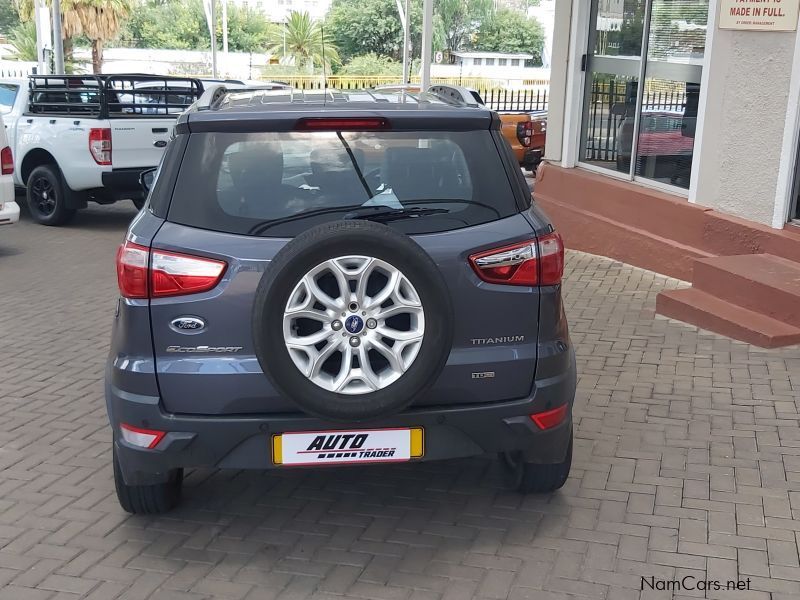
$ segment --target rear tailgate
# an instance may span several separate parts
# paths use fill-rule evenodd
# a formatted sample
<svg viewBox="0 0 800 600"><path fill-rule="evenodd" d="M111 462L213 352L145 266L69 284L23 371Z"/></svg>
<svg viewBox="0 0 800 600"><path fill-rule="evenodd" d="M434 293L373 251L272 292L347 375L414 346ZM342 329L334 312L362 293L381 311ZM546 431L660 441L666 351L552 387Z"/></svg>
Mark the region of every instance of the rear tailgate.
<svg viewBox="0 0 800 600"><path fill-rule="evenodd" d="M172 131L176 119L168 116L157 118L129 118L111 119L112 139L112 164L114 168L154 167L158 165Z"/></svg>
<svg viewBox="0 0 800 600"><path fill-rule="evenodd" d="M177 116L192 104L202 92L202 84L196 79L132 75L113 75L104 80L104 92L105 108L111 121L112 135L112 162L114 168L154 167L158 164L173 130Z"/></svg>

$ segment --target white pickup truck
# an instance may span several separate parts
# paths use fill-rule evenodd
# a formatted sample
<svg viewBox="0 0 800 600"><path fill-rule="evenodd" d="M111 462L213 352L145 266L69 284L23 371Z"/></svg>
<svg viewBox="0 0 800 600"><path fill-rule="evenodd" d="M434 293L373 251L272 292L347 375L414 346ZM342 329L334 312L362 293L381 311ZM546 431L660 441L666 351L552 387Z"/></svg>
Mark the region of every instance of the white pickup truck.
<svg viewBox="0 0 800 600"><path fill-rule="evenodd" d="M139 178L142 172L158 165L171 134L176 117L202 94L203 86L199 80L145 75L33 75L27 80L0 79L0 105L14 159L14 184L26 188L26 200L32 218L43 225L62 225L90 201L106 204L129 198L140 208L145 200Z"/></svg>

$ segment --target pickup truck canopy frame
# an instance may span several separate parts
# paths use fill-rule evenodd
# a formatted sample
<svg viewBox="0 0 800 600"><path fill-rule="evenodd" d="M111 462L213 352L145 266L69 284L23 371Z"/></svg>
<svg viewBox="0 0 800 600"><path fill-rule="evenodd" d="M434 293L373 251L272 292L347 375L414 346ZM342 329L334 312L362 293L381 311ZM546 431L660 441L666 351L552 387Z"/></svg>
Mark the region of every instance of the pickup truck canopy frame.
<svg viewBox="0 0 800 600"><path fill-rule="evenodd" d="M199 79L139 74L122 74L118 75L30 75L29 80L29 99L27 115L79 116L103 119L118 118L146 118L176 116L185 110L201 96L204 88Z"/></svg>

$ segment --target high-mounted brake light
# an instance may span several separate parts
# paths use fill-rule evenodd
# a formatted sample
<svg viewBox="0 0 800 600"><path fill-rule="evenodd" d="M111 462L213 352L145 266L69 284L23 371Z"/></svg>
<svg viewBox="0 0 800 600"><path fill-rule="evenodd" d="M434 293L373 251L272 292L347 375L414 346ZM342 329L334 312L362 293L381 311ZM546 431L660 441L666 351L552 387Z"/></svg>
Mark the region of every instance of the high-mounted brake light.
<svg viewBox="0 0 800 600"><path fill-rule="evenodd" d="M108 166L112 164L112 141L110 128L91 128L89 134L89 149L93 158L98 165Z"/></svg>
<svg viewBox="0 0 800 600"><path fill-rule="evenodd" d="M479 277L489 283L525 286L548 285L556 285L560 283L563 275L564 261L564 251L562 239L558 233L554 232L532 240L477 253L469 257L470 263Z"/></svg>
<svg viewBox="0 0 800 600"><path fill-rule="evenodd" d="M297 120L295 127L296 130L312 131L352 131L375 130L382 130L389 129L389 123L387 119L383 118L352 118L348 117L342 118L329 118L325 117L319 118L310 117Z"/></svg>
<svg viewBox="0 0 800 600"><path fill-rule="evenodd" d="M13 156L11 148L7 146L0 150L0 170L3 175L8 175L13 174L14 170Z"/></svg>
<svg viewBox="0 0 800 600"><path fill-rule="evenodd" d="M141 448L154 449L167 433L163 431L153 430L139 428L125 423L120 424L121 437L130 444Z"/></svg>
<svg viewBox="0 0 800 600"><path fill-rule="evenodd" d="M146 247L127 241L118 250L116 262L119 288L122 296L131 299L140 299L175 296L198 293L213 289L220 281L227 265L222 261L155 249L151 251Z"/></svg>

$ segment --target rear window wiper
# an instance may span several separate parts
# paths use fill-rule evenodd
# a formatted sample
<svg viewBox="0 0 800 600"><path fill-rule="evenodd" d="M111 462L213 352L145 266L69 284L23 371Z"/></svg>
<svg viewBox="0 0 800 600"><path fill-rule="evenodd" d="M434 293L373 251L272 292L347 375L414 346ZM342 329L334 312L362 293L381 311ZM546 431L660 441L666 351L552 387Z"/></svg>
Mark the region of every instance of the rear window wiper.
<svg viewBox="0 0 800 600"><path fill-rule="evenodd" d="M358 219L369 220L379 222L388 222L431 215L449 213L449 209L439 208L424 208L420 207L398 208L394 208L383 206L364 206L345 214L342 219L349 220Z"/></svg>

